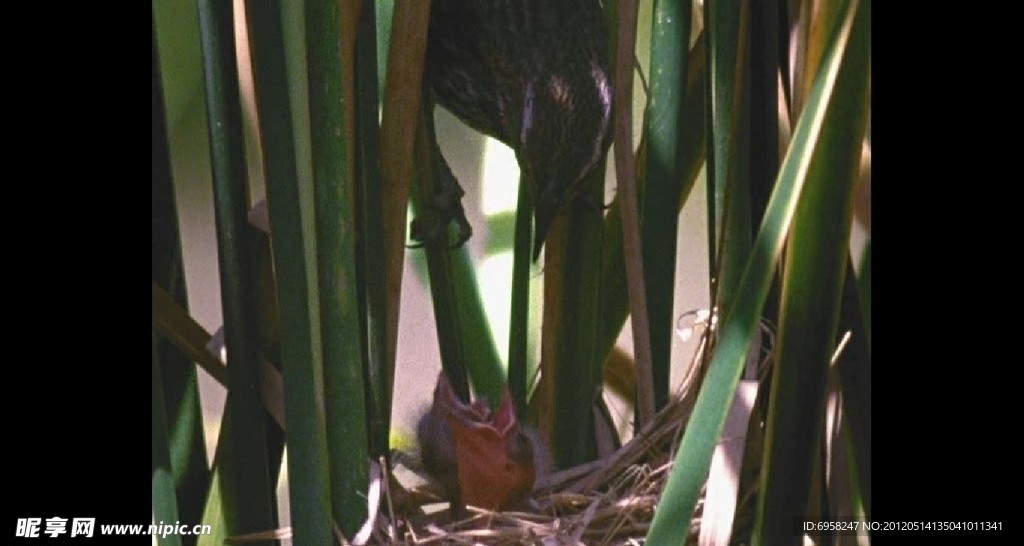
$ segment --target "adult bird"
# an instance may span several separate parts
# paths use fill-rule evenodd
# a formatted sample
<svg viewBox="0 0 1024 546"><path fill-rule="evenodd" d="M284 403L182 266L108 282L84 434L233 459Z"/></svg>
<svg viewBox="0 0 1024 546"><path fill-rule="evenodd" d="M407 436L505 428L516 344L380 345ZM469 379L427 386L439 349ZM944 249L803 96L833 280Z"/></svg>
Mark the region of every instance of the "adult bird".
<svg viewBox="0 0 1024 546"><path fill-rule="evenodd" d="M434 101L451 111L469 126L510 146L515 152L534 210L533 258L535 262L553 220L580 191L582 180L603 160L611 142L612 88L608 70L607 26L599 0L433 0L424 75ZM459 245L472 233L459 202L462 192L442 157L443 195L434 201L440 213L438 223L432 226L414 225L414 237L423 240L445 233L448 221L455 221L460 227Z"/></svg>

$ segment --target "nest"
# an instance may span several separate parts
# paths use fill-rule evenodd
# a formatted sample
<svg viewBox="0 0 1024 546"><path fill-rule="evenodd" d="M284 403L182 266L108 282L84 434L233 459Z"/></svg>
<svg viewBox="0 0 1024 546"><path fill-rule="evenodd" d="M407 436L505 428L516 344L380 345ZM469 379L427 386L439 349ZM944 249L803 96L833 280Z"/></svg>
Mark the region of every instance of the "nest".
<svg viewBox="0 0 1024 546"><path fill-rule="evenodd" d="M642 544L649 530L657 503L671 473L678 445L691 415L707 363L703 357L707 342L706 330L687 376L668 404L626 444L597 460L550 474L539 482L530 499L533 510L527 512L489 511L467 506L468 516L455 520L437 486L427 482L422 486L408 487L394 475L404 472L424 482L423 476L409 470L418 466L409 456L398 452L393 453L394 473L387 474L385 461L371 462L371 478L368 498L369 518L350 541L336 528L335 536L339 544L361 546L369 544L454 544L478 545L539 544L545 546L568 544L608 545ZM704 511L706 489L701 494L688 527L685 545L697 545ZM260 540L290 538L290 528L226 539L228 543L242 543ZM767 370L774 341L772 329L762 324L762 334L768 334L759 359L759 378ZM754 489L740 493L744 504L748 504Z"/></svg>
<svg viewBox="0 0 1024 546"><path fill-rule="evenodd" d="M383 499L372 532L364 534L366 544L492 544L496 545L525 544L559 545L584 543L598 545L641 544L648 531L658 500L672 470L676 449L693 408L700 366L692 366L693 371L673 398L644 428L622 447L595 461L550 474L539 483L532 496L533 512L496 512L467 507L468 517L454 522L449 509L430 511L426 508L440 506L441 499L430 486L407 489L392 477L384 482L389 484L382 493ZM689 528L687 544L696 544L703 502L701 498Z"/></svg>

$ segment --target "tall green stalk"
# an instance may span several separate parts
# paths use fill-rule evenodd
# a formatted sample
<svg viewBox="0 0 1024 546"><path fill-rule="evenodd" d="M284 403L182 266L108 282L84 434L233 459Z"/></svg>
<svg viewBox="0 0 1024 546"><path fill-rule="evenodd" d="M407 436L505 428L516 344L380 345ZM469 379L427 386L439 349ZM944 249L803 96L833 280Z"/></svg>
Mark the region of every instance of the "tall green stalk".
<svg viewBox="0 0 1024 546"><path fill-rule="evenodd" d="M443 368L458 395L469 400L468 381L472 381L474 390L495 405L499 402L506 380L480 296L478 282L466 247L451 249L447 236L439 240L428 242L425 247L434 313ZM430 205L444 184L456 184L454 176L443 162L440 149L434 139L432 103L425 100L425 109L416 142L417 190L412 195L417 217L431 218L434 213Z"/></svg>
<svg viewBox="0 0 1024 546"><path fill-rule="evenodd" d="M686 89L682 99L680 126L690 128L679 137L679 170L682 181L675 194L666 196L679 210L687 200L705 159L704 91L706 38L702 32L688 56L692 60L688 64ZM625 273L623 261L619 206L618 198L612 204L604 220L604 230L601 275L602 296L601 305L601 325L598 340L598 356L603 359L609 354L628 314ZM638 170L638 190L643 193L646 187L646 174ZM638 155L642 157L646 144L642 141Z"/></svg>
<svg viewBox="0 0 1024 546"><path fill-rule="evenodd" d="M779 111L778 80L780 60L779 39L779 0L761 0L751 3L749 63L749 128L748 150L750 194L750 214L753 225L759 224L765 212L779 166ZM776 277L766 302L763 317L771 323L776 323L778 315L779 283Z"/></svg>
<svg viewBox="0 0 1024 546"><path fill-rule="evenodd" d="M357 265L358 283L363 289L362 315L363 319L364 355L370 453L375 458L387 455L391 412L391 408L387 403L390 386L386 383L384 307L385 303L384 262L380 249L384 244L383 235L378 113L379 108L378 55L380 37L377 28L378 2L362 1L355 46L355 152L354 165L359 205L355 211L361 235L356 240L358 258Z"/></svg>
<svg viewBox="0 0 1024 546"><path fill-rule="evenodd" d="M684 132L694 130L701 124L684 125L684 104L692 7L690 1L674 0L655 0L651 32L650 91L644 129L647 143L646 156L646 179L642 199L643 255L650 328L655 407L660 409L668 402L671 346L673 326L672 309L676 264L676 242L678 233L679 197L685 182L683 143Z"/></svg>
<svg viewBox="0 0 1024 546"><path fill-rule="evenodd" d="M207 462L196 370L192 362L163 338L157 338L155 349L161 376L160 382L164 416L163 420L169 452L169 467L173 480L173 492L178 509L178 515L184 521L198 521L202 514L202 503L210 482L210 473ZM174 298L180 306L187 307L187 301L171 166L170 150L161 65L156 38L156 21L153 25L152 69L152 280ZM195 536L180 537L182 542L187 546L195 543Z"/></svg>
<svg viewBox="0 0 1024 546"><path fill-rule="evenodd" d="M533 208L525 182L521 177L518 192L515 225L511 299L508 363L508 382L514 403L521 418L526 415L528 380L529 319L530 297L530 268L532 233L531 234Z"/></svg>
<svg viewBox="0 0 1024 546"><path fill-rule="evenodd" d="M461 315L453 274L453 253L465 252L465 248L449 249L449 226L445 225L442 236L425 242L422 250L425 254L442 370L447 377L458 399L468 403L470 399L469 370L470 365L464 344L465 338L461 335L463 327L466 323ZM411 199L417 220L430 224L440 221L432 205L435 200L435 195L443 191L442 186L456 184L454 176L443 161L440 150L437 145L433 120L433 103L429 100L424 100L421 122L416 133L415 152L415 168L416 172Z"/></svg>
<svg viewBox="0 0 1024 546"><path fill-rule="evenodd" d="M352 100L353 87L345 85L343 42L349 39L353 45L355 36L342 36L342 18L348 18L353 29L355 16L352 3L333 0L305 0L305 11L313 185L315 199L316 255L324 381L324 402L326 409L331 495L334 518L346 536L353 536L366 517L366 493L368 482L368 445L359 300L360 289L356 272L356 236L357 232L355 186L349 161L348 135L345 120L345 105Z"/></svg>
<svg viewBox="0 0 1024 546"><path fill-rule="evenodd" d="M563 468L592 460L596 455L593 421L593 405L600 384L603 355L597 355L600 302L600 272L601 259L602 217L591 203L599 202L603 195L604 168L598 168L584 180L583 198L575 200L565 213L554 222L545 246L544 308L542 350L543 373L552 380L546 399L553 406L548 407L556 467Z"/></svg>
<svg viewBox="0 0 1024 546"><path fill-rule="evenodd" d="M728 310L751 248L752 227L750 209L749 150L749 76L748 55L750 9L748 0L708 0L705 6L705 27L708 34L708 68L709 72L707 96L708 138L707 176L709 201L708 227L710 260L713 284L711 290L713 304L721 311Z"/></svg>
<svg viewBox="0 0 1024 546"><path fill-rule="evenodd" d="M265 418L260 397L259 341L255 321L256 314L247 242L247 211L245 165L243 154L241 112L233 36L234 30L232 6L223 2L199 1L199 10L211 160L213 175L225 343L230 364L228 378L229 400L234 417L230 430L230 449L221 460L228 533L232 535L251 533L276 527L275 493L268 469Z"/></svg>
<svg viewBox="0 0 1024 546"><path fill-rule="evenodd" d="M314 272L307 269L307 256L311 254L314 237L312 227L303 221L302 202L307 199L300 192L292 116L291 76L285 58L287 49L284 34L283 6L274 0L257 0L246 4L250 32L257 106L262 139L277 286L277 297L281 320L281 349L285 381L286 431L292 526L296 545L326 544L333 540L326 436L326 418L324 406L323 365L318 328L314 327L313 319L318 309ZM294 11L287 16L294 18Z"/></svg>

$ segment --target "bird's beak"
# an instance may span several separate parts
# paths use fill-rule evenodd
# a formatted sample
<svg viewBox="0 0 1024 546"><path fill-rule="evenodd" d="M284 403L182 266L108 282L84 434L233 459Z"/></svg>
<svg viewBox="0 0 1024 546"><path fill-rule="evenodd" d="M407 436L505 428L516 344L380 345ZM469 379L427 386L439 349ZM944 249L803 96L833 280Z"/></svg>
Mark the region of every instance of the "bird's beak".
<svg viewBox="0 0 1024 546"><path fill-rule="evenodd" d="M558 211L556 207L543 201L538 201L535 213L534 239L532 257L535 263L539 256L543 244L551 227L554 218Z"/></svg>

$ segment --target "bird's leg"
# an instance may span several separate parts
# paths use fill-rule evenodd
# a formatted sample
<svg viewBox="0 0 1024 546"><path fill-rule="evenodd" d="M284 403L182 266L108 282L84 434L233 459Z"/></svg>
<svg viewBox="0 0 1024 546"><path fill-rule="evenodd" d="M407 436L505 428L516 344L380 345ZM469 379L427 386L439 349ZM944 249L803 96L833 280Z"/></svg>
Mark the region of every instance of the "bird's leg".
<svg viewBox="0 0 1024 546"><path fill-rule="evenodd" d="M452 248L457 248L463 245L472 235L472 229L466 217L461 201L465 193L455 177L435 141L436 156L438 165L439 181L433 205L437 208L441 220L445 226L450 221L455 221L458 227L458 237Z"/></svg>
<svg viewBox="0 0 1024 546"><path fill-rule="evenodd" d="M466 217L461 201L465 193L452 172L437 142L436 133L433 121L433 100L424 101L424 122L426 126L426 136L429 143L432 166L430 180L422 182L430 185L429 198L424 200L426 205L432 210L428 213L421 211L413 221L410 227L410 237L419 243L412 247L421 247L429 243L446 240L448 224L453 221L457 224L459 233L453 248L457 248L464 244L472 235L472 229Z"/></svg>

